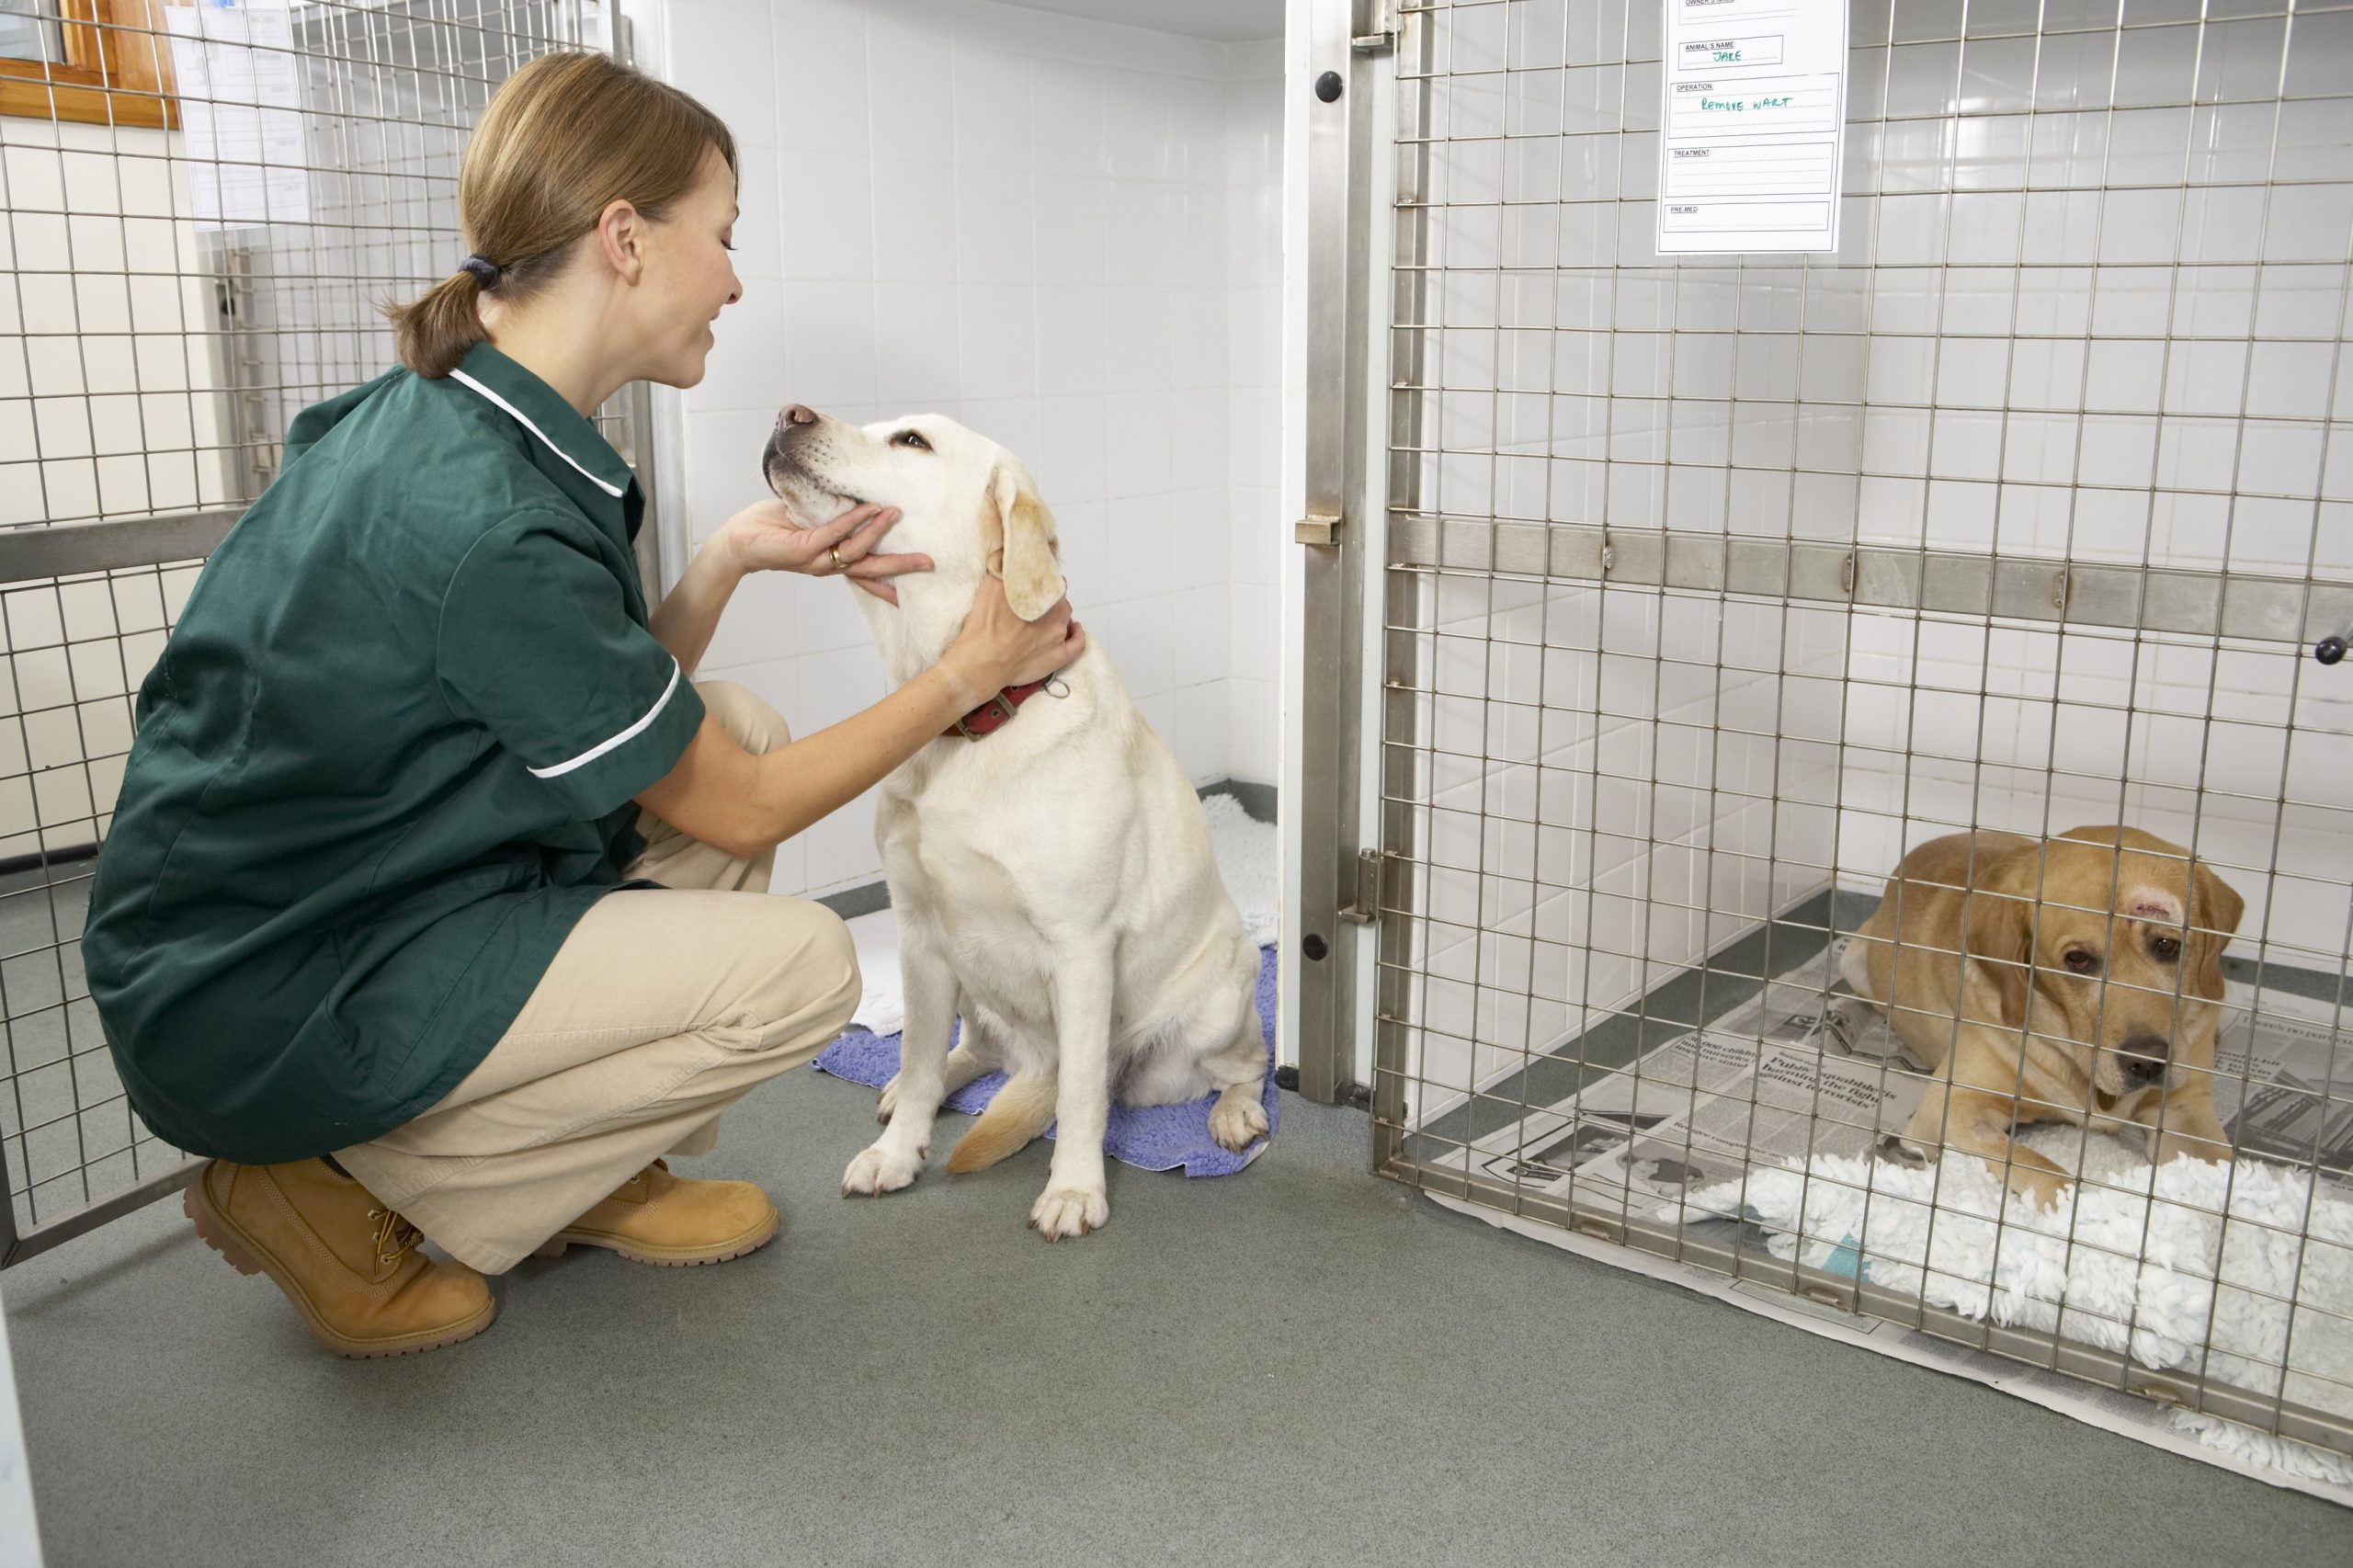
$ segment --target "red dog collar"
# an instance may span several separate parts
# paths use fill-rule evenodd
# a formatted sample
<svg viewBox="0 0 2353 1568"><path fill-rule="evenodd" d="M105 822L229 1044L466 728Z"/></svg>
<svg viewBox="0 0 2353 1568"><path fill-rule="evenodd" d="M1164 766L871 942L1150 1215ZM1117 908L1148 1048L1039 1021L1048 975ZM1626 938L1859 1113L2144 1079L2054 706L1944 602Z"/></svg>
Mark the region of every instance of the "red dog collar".
<svg viewBox="0 0 2353 1568"><path fill-rule="evenodd" d="M1048 687L1051 681L1041 681L1006 688L961 718L952 727L941 733L944 737L961 736L969 740L976 741L1002 727L1012 720L1020 705Z"/></svg>

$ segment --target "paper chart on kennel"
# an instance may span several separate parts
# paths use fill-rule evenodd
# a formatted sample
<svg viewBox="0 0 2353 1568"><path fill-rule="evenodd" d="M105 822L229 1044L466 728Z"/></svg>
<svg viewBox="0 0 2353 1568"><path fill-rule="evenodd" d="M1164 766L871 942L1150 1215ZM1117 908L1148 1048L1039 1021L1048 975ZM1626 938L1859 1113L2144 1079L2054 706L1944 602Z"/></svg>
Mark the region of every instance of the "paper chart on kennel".
<svg viewBox="0 0 2353 1568"><path fill-rule="evenodd" d="M1862 1157L1909 1119L1929 1083L1875 1007L1830 984L1827 953L1786 970L1755 995L1701 1028L1684 1032L1614 1072L1437 1162L1592 1207L1645 1212L1753 1168L1778 1167L1814 1153ZM2234 981L2227 986L2212 1093L2216 1110L2243 1155L2316 1163L2323 1180L2353 1194L2353 1036L2340 1037L2329 1005L2266 987L2252 1011L2253 989Z"/></svg>

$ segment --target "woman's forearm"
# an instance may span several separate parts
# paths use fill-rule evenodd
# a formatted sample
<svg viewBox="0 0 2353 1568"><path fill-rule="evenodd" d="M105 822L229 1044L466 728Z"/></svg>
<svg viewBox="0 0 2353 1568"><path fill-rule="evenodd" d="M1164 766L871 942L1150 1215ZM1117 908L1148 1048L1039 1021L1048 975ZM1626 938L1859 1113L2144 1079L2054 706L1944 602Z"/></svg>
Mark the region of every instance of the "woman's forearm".
<svg viewBox="0 0 2353 1568"><path fill-rule="evenodd" d="M865 791L983 700L990 691L981 661L952 648L949 656L873 706L821 732L762 754L746 751L708 714L684 754L665 778L635 798L642 805L688 834L747 859L794 835Z"/></svg>
<svg viewBox="0 0 2353 1568"><path fill-rule="evenodd" d="M714 633L720 616L745 574L716 538L698 551L676 585L650 616L650 631L656 641L674 654L684 676L692 677Z"/></svg>
<svg viewBox="0 0 2353 1568"><path fill-rule="evenodd" d="M641 805L690 835L747 858L799 833L871 787L1001 687L1044 680L1084 653L1086 639L1063 601L1031 622L1015 616L996 577L982 579L960 637L938 662L874 705L815 734L765 753L749 752L707 713L681 756L665 777L635 797ZM714 586L692 569L663 609L689 623ZM687 663L681 643L664 642Z"/></svg>
<svg viewBox="0 0 2353 1568"><path fill-rule="evenodd" d="M759 819L756 836L771 844L796 835L863 793L985 699L989 692L952 650L950 654L879 702L826 729L757 756L751 803Z"/></svg>

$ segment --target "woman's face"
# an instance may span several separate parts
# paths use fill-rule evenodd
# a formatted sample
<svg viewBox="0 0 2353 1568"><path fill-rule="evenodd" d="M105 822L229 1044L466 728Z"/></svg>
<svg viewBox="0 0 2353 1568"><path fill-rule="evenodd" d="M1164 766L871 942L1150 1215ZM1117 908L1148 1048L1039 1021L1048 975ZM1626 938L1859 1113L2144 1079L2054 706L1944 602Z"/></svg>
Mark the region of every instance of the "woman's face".
<svg viewBox="0 0 2353 1568"><path fill-rule="evenodd" d="M672 206L666 218L647 224L641 348L646 362L641 376L673 387L692 387L701 381L713 339L711 325L722 310L741 297L742 289L729 254L738 210L733 177L723 157L714 149L708 152L697 187Z"/></svg>

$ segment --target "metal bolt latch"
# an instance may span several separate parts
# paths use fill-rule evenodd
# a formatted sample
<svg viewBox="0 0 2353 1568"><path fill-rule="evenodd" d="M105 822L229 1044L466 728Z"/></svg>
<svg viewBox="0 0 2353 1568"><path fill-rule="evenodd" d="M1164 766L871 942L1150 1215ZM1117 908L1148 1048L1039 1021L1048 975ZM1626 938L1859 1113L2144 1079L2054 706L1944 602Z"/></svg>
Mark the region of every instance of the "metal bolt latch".
<svg viewBox="0 0 2353 1568"><path fill-rule="evenodd" d="M1359 851L1357 861L1357 877L1353 902L1338 911L1339 918L1351 924L1369 925L1376 919L1381 910L1382 856L1378 849L1367 848Z"/></svg>

